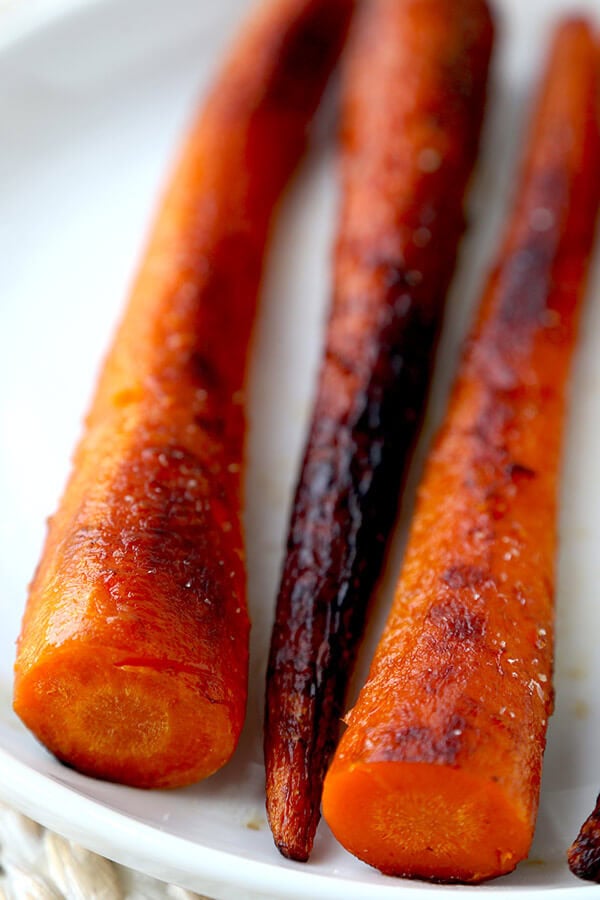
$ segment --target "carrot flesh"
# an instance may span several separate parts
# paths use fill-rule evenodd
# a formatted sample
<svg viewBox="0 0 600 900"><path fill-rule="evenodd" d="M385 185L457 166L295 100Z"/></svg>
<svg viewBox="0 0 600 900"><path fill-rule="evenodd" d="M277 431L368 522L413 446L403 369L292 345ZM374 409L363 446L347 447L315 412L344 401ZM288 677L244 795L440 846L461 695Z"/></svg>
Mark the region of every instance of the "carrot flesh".
<svg viewBox="0 0 600 900"><path fill-rule="evenodd" d="M175 787L196 781L219 769L232 755L244 720L247 690L248 635L240 488L244 432L243 391L249 341L266 242L275 205L305 146L308 125L342 44L352 7L350 0L280 0L262 5L233 49L189 134L160 210L129 303L105 365L65 493L51 524L24 616L15 670L14 710L53 754L84 773L141 787Z"/></svg>
<svg viewBox="0 0 600 900"><path fill-rule="evenodd" d="M568 20L558 29L541 94L516 201L500 256L486 288L475 329L465 349L447 416L427 463L395 601L365 683L324 783L323 812L334 834L348 850L385 873L440 881L478 882L509 872L527 855L535 825L548 717L552 711L553 605L558 475L566 406L566 388L598 210L600 145L595 107L598 89L597 55L591 30L583 20Z"/></svg>
<svg viewBox="0 0 600 900"><path fill-rule="evenodd" d="M369 599L381 569L387 539L393 525L401 484L422 416L437 333L463 227L464 194L477 152L493 33L489 11L483 0L460 0L449 7L445 0L369 0L358 15L345 73L342 124L342 205L334 268L334 292L314 410L293 509L272 638L267 679L265 749L268 816L276 845L285 856L304 861L310 854L318 822L324 774L337 739L344 698Z"/></svg>

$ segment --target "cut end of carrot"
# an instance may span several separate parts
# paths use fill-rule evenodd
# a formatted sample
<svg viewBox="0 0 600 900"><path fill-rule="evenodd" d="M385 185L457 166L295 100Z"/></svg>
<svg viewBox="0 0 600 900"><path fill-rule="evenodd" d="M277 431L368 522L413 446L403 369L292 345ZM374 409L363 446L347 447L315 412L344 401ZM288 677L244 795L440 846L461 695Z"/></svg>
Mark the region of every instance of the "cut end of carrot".
<svg viewBox="0 0 600 900"><path fill-rule="evenodd" d="M231 712L225 703L208 701L196 687L193 676L175 669L167 674L163 665L158 669L151 665L119 665L104 658L101 649L93 660L59 653L24 673L16 673L14 710L41 742L61 761L87 775L142 788L173 788L192 784L214 773L226 763L234 751L239 731L232 722Z"/></svg>
<svg viewBox="0 0 600 900"><path fill-rule="evenodd" d="M386 874L442 882L477 883L510 872L527 855L532 839L532 825L512 803L499 783L474 776L456 768L425 763L376 762L346 765L338 759L326 777L323 799L323 815L337 839L351 853Z"/></svg>

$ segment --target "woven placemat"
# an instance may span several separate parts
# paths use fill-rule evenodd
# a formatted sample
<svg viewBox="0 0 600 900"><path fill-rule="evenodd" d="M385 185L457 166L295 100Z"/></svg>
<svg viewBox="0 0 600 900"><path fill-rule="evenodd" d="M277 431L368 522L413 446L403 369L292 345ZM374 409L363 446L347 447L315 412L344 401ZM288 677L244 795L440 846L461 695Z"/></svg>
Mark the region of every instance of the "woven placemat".
<svg viewBox="0 0 600 900"><path fill-rule="evenodd" d="M0 804L0 900L210 900L175 885L169 885L109 861L60 836L49 831L7 806Z"/></svg>

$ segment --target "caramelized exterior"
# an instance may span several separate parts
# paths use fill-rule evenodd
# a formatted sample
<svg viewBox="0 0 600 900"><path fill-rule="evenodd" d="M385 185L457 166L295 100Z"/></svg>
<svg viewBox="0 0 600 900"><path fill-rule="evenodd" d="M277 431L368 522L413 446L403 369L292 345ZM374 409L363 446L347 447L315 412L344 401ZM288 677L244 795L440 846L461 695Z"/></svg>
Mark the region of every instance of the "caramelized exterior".
<svg viewBox="0 0 600 900"><path fill-rule="evenodd" d="M591 31L583 21L569 21L561 26L552 52L517 199L499 261L485 292L477 325L465 351L446 420L428 461L394 605L363 688L324 784L323 815L345 848L386 873L442 881L478 882L510 871L528 854L536 816L547 721L552 709L553 604L558 473L565 415L566 386L598 207L600 151L595 106L598 88L597 58Z"/></svg>
<svg viewBox="0 0 600 900"><path fill-rule="evenodd" d="M244 435L243 388L249 338L272 209L303 151L308 124L341 45L351 10L350 0L279 0L262 6L231 53L185 145L161 209L126 312L103 372L63 499L51 523L42 559L32 584L18 647L14 706L25 723L57 757L85 773L142 787L173 787L211 775L231 757L243 723L247 690L248 621L240 511L240 477Z"/></svg>
<svg viewBox="0 0 600 900"><path fill-rule="evenodd" d="M583 825L576 839L568 850L568 861L571 872L582 879L600 883L600 796L599 794L595 808Z"/></svg>
<svg viewBox="0 0 600 900"><path fill-rule="evenodd" d="M314 410L293 509L271 645L267 687L265 748L268 814L275 842L283 854L299 861L308 859L319 818L323 777L337 739L347 683L362 630L367 604L381 569L387 539L394 521L400 487L421 418L429 380L433 351L463 224L463 198L477 150L492 40L492 24L484 0L406 0L367 0L358 18L345 73L342 148L342 205L334 269L334 292Z"/></svg>

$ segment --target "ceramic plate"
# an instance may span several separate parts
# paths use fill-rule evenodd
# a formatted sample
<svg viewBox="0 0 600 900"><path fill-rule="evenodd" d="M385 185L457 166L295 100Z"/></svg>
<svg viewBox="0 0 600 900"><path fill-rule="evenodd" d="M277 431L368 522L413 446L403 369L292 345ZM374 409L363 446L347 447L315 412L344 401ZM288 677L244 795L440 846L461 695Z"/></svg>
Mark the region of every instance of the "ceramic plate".
<svg viewBox="0 0 600 900"><path fill-rule="evenodd" d="M173 792L144 792L88 779L59 765L32 739L10 710L14 645L29 580L39 554L47 516L57 503L98 367L125 298L179 136L249 2L181 0L112 0L54 4L32 0L0 17L0 343L1 434L0 451L0 796L47 826L118 861L217 898L355 898L473 896L472 889L437 887L385 878L342 851L322 823L310 865L285 862L274 849L264 814L261 724L264 664L290 499L309 407L328 291L328 264L336 207L331 115L324 113L309 155L286 198L272 248L255 338L250 390L246 524L253 637L248 722L238 751L227 769L202 785ZM479 890L521 898L541 890L566 899L579 890L598 891L573 879L565 865L565 851L600 788L600 655L596 649L600 626L600 352L600 278L592 283L575 375L563 495L558 610L557 703L549 734L539 823L531 858L512 874ZM498 0L501 37L483 157L472 204L473 229L463 246L460 270L453 291L425 436L416 458L411 487L449 385L460 340L490 258L511 187L512 166L521 144L530 95L551 22L567 4L558 0ZM358 675L363 671L397 571L412 494L409 490ZM600 1L578 2L596 11L600 24Z"/></svg>

